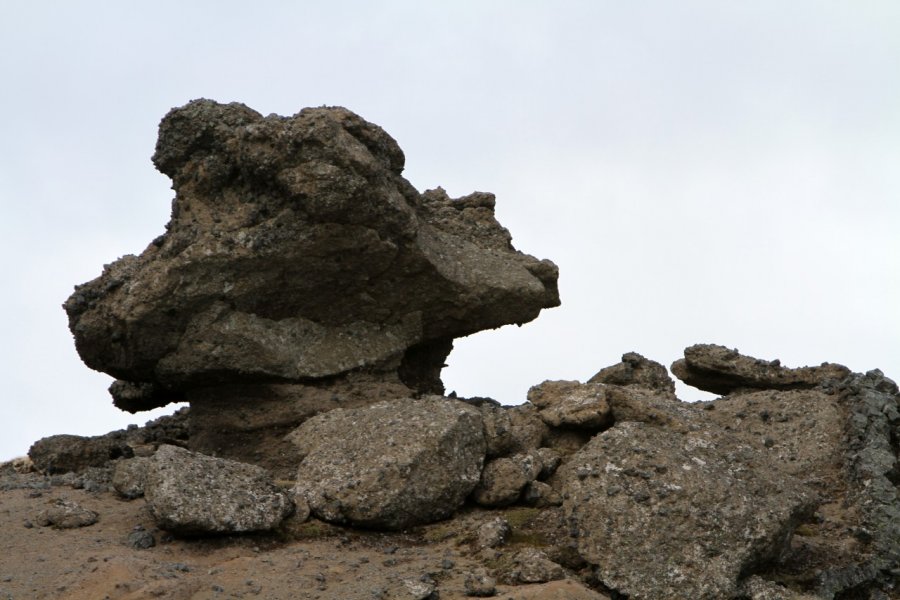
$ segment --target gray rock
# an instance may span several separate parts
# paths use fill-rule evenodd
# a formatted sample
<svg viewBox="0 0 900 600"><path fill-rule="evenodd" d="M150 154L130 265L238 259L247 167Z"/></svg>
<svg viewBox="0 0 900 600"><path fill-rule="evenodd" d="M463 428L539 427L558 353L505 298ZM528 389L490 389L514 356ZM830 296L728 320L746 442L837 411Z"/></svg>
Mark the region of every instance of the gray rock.
<svg viewBox="0 0 900 600"><path fill-rule="evenodd" d="M538 448L535 453L541 465L541 470L537 478L541 480L544 480L552 476L560 465L562 461L560 454L555 449L543 447L545 448Z"/></svg>
<svg viewBox="0 0 900 600"><path fill-rule="evenodd" d="M541 584L521 585L505 591L502 596L503 600L610 600L609 596L594 591L572 580L560 580Z"/></svg>
<svg viewBox="0 0 900 600"><path fill-rule="evenodd" d="M148 549L153 547L156 545L156 541L155 537L152 533L142 529L132 531L128 536L126 542L129 547L136 549Z"/></svg>
<svg viewBox="0 0 900 600"><path fill-rule="evenodd" d="M496 517L484 523L479 526L476 533L478 546L481 548L494 548L505 544L511 532L511 528L507 520L502 517Z"/></svg>
<svg viewBox="0 0 900 600"><path fill-rule="evenodd" d="M512 566L505 577L510 581L525 584L532 583L543 583L562 579L566 576L563 568L558 564L550 560L545 553L534 548L526 548L517 553L512 560Z"/></svg>
<svg viewBox="0 0 900 600"><path fill-rule="evenodd" d="M133 455L132 451L121 432L100 436L88 437L64 434L50 436L37 441L30 448L28 454L36 469L49 474L57 474L69 472L81 472L90 467L105 467L112 460Z"/></svg>
<svg viewBox="0 0 900 600"><path fill-rule="evenodd" d="M308 381L357 371L395 373L415 391L442 393L439 373L454 338L481 330L533 320L543 308L559 305L556 266L515 251L509 233L494 218L494 195L481 192L453 200L440 188L420 194L401 175L405 157L396 143L385 131L343 108L310 108L291 117L263 116L245 106L197 99L163 117L153 161L160 171L172 178L176 196L167 230L139 256L128 255L105 267L99 278L77 287L65 305L78 352L88 366L118 378L114 398L127 410L149 409L178 398L181 392L216 384Z"/></svg>
<svg viewBox="0 0 900 600"><path fill-rule="evenodd" d="M519 497L525 486L536 479L542 468L539 457L535 454L517 454L512 456L498 458L485 463L478 486L472 491L472 499L480 505L488 507L497 507L504 506L514 503Z"/></svg>
<svg viewBox="0 0 900 600"><path fill-rule="evenodd" d="M767 361L739 354L737 350L733 350L723 346L708 344L698 344L685 349L683 358L672 364L672 373L687 384L717 394L728 394L745 390L774 389L781 390L814 388L828 381L838 381L849 375L850 370L841 365L825 363L817 367L788 368L781 366L779 359Z"/></svg>
<svg viewBox="0 0 900 600"><path fill-rule="evenodd" d="M144 495L144 484L147 472L151 459L147 457L136 457L117 462L112 479L112 487L122 496L129 499L137 498Z"/></svg>
<svg viewBox="0 0 900 600"><path fill-rule="evenodd" d="M611 424L612 416L606 396L606 386L595 384L581 384L576 381L546 381L540 385L532 387L528 393L528 401L535 406L541 419L548 425L555 427L572 427L598 430Z"/></svg>
<svg viewBox="0 0 900 600"><path fill-rule="evenodd" d="M481 568L466 573L464 583L465 594L469 597L490 597L496 595L496 580L488 574L485 569Z"/></svg>
<svg viewBox="0 0 900 600"><path fill-rule="evenodd" d="M512 440L509 453L531 453L541 447L544 439L549 433L549 428L540 417L536 408L528 403L504 408L510 420L510 433Z"/></svg>
<svg viewBox="0 0 900 600"><path fill-rule="evenodd" d="M523 489L520 500L523 504L539 508L545 508L551 506L558 506L562 504L562 496L546 483L538 481L532 481Z"/></svg>
<svg viewBox="0 0 900 600"><path fill-rule="evenodd" d="M380 402L364 408L334 410L309 419L289 436L303 458L298 471L295 493L306 497L313 513L322 520L388 529L399 529L444 518L457 509L479 481L485 452L482 421L477 409L455 400L433 396L417 400L405 399Z"/></svg>
<svg viewBox="0 0 900 600"><path fill-rule="evenodd" d="M40 511L33 521L40 526L51 526L58 529L68 529L89 526L95 524L99 519L99 513L86 508L75 502L62 499L57 499L52 502L50 506Z"/></svg>
<svg viewBox="0 0 900 600"><path fill-rule="evenodd" d="M767 464L765 455L709 428L698 427L688 434L635 422L623 422L596 436L565 466L564 510L577 535L578 551L584 559L595 565L598 578L607 586L635 600L665 598L720 599L736 595L741 575L750 567L778 558L786 550L793 529L815 509L811 493Z"/></svg>
<svg viewBox="0 0 900 600"><path fill-rule="evenodd" d="M287 495L276 487L267 473L259 467L195 453L176 446L162 445L147 465L144 486L144 494L149 510L161 528L178 533L191 534L214 533L231 533L268 530L277 526L294 508Z"/></svg>
<svg viewBox="0 0 900 600"><path fill-rule="evenodd" d="M635 352L624 353L620 363L603 369L589 379L587 383L603 383L629 387L637 387L673 395L675 391L674 383L669 376L666 368L657 362L650 360Z"/></svg>

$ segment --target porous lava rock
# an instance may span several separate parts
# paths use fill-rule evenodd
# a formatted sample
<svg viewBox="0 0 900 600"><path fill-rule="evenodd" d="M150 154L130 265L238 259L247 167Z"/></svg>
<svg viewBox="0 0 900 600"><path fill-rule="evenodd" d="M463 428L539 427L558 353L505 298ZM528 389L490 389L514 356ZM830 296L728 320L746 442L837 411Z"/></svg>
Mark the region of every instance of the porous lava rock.
<svg viewBox="0 0 900 600"><path fill-rule="evenodd" d="M718 436L707 429L689 433L681 433L636 422L623 422L598 435L570 459L564 505L571 525L576 531L579 554L597 567L599 578L608 586L636 600L666 598L722 599L736 596L741 575L750 568L778 558L786 548L793 529L816 508L811 494L779 473L757 468L758 454L725 436Z"/></svg>
<svg viewBox="0 0 900 600"><path fill-rule="evenodd" d="M736 350L713 344L698 344L685 349L683 358L672 363L672 373L687 384L709 392L725 395L738 391L760 389L777 389L782 390L815 388L829 381L838 381L850 374L850 370L842 365L827 363L814 367L787 368L782 366L778 359L768 361L742 355Z"/></svg>
<svg viewBox="0 0 900 600"><path fill-rule="evenodd" d="M337 409L312 417L290 434L289 439L298 446L302 460L298 470L295 494L306 498L313 514L323 520L381 529L400 529L449 517L459 507L479 482L485 454L483 424L478 410L460 401L435 396L418 399L403 399L381 402L356 409Z"/></svg>
<svg viewBox="0 0 900 600"><path fill-rule="evenodd" d="M602 369L587 381L587 383L601 383L632 387L640 387L659 392L665 392L673 396L675 392L674 383L663 365L655 361L648 359L636 352L623 353L620 363Z"/></svg>
<svg viewBox="0 0 900 600"><path fill-rule="evenodd" d="M144 495L150 512L161 528L183 534L237 533L269 530L277 526L294 508L287 494L275 486L268 473L261 467L203 455L176 446L162 445L146 464L143 485Z"/></svg>
<svg viewBox="0 0 900 600"><path fill-rule="evenodd" d="M167 229L138 256L128 255L105 267L101 276L78 287L65 304L78 352L87 365L122 380L112 388L117 404L128 410L143 410L191 396L184 392L215 385L239 383L307 383L361 371L392 374L415 392L442 392L439 374L455 337L536 318L541 309L558 305L557 267L514 250L509 233L494 218L494 195L478 192L453 200L440 188L419 194L402 176L405 155L385 131L343 108L306 108L292 117L264 116L241 104L197 100L166 114L161 123L153 164L172 179L176 195Z"/></svg>

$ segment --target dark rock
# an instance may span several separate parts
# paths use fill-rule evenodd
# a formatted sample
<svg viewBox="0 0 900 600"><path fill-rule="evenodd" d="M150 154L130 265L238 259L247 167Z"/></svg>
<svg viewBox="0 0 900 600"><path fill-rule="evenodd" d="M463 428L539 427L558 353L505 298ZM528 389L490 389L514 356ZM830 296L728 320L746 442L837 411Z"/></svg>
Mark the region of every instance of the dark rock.
<svg viewBox="0 0 900 600"><path fill-rule="evenodd" d="M149 509L160 527L175 533L192 534L244 532L274 529L294 508L287 495L276 487L267 473L260 467L202 455L175 446L163 445L148 462L144 482L144 494Z"/></svg>
<svg viewBox="0 0 900 600"><path fill-rule="evenodd" d="M28 453L36 469L49 474L59 474L69 472L80 472L90 467L105 467L110 460L122 457L128 457L134 455L123 435L108 434L104 436L86 437L74 435L62 434L47 437L37 441L31 447Z"/></svg>
<svg viewBox="0 0 900 600"><path fill-rule="evenodd" d="M127 538L127 545L132 548L137 549L148 549L155 546L156 542L154 535L150 532L142 529L140 530L132 531Z"/></svg>
<svg viewBox="0 0 900 600"><path fill-rule="evenodd" d="M313 514L324 520L376 528L399 529L445 518L458 508L479 481L484 457L483 425L478 410L457 400L433 396L418 400L404 399L380 402L363 408L333 410L309 419L289 436L303 458L297 476L296 493L307 498Z"/></svg>
<svg viewBox="0 0 900 600"><path fill-rule="evenodd" d="M496 580L488 574L485 569L476 569L465 574L464 587L466 596L473 597L490 597L496 595Z"/></svg>
<svg viewBox="0 0 900 600"><path fill-rule="evenodd" d="M707 344L698 344L685 349L683 358L674 362L671 367L673 374L687 384L709 392L723 395L745 390L775 389L779 390L800 389L809 389L820 386L829 381L839 381L850 373L849 369L841 365L826 363L817 367L788 368L781 366L779 360L767 361L741 355L737 351L722 346Z"/></svg>
<svg viewBox="0 0 900 600"><path fill-rule="evenodd" d="M405 158L396 143L381 129L343 108L308 108L292 117L262 116L244 105L198 100L171 111L161 122L154 164L172 179L176 195L167 231L139 256L126 256L105 267L102 276L78 287L65 304L77 349L87 365L120 379L112 391L120 406L130 411L150 408L182 397L182 392L219 384L303 382L361 371L393 374L417 392L442 392L439 373L454 338L506 324L530 322L544 308L559 305L556 266L515 251L509 234L494 218L494 196L479 192L454 200L440 189L419 194L401 175Z"/></svg>

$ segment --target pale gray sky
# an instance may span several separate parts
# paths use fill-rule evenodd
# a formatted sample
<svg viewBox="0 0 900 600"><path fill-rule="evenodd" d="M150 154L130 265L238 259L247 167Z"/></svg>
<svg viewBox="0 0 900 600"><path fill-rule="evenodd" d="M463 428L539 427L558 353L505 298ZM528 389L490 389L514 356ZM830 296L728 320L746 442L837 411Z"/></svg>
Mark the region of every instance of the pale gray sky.
<svg viewBox="0 0 900 600"><path fill-rule="evenodd" d="M519 404L530 386L546 379L585 379L632 349L668 365L691 343L714 342L796 366L834 360L859 371L878 367L897 380L900 375L900 5L893 1L577 1L321 2L156 1L152 2L1 2L0 37L0 267L2 274L0 372L0 460L25 453L31 441L53 433L98 434L172 410L134 416L115 410L105 390L111 378L91 371L78 360L61 306L75 284L97 277L103 265L126 253L138 253L164 229L173 193L150 162L159 120L170 108L199 97L242 102L263 113L293 114L306 106L343 105L387 129L407 153L407 178L421 190L441 185L454 197L479 189L497 194L499 221L509 228L519 249L560 265L562 305L528 325L486 332L458 341L443 377L449 389ZM699 392L680 386L683 399L699 399Z"/></svg>

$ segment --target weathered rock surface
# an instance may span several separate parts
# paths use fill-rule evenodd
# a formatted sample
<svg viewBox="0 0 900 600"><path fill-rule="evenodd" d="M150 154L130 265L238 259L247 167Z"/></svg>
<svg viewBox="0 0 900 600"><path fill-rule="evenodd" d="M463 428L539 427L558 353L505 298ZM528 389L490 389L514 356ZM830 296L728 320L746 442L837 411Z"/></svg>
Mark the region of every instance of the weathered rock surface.
<svg viewBox="0 0 900 600"><path fill-rule="evenodd" d="M112 486L120 495L128 499L132 499L140 497L144 495L144 488L147 472L151 462L151 459L147 457L135 457L117 462L112 478Z"/></svg>
<svg viewBox="0 0 900 600"><path fill-rule="evenodd" d="M814 388L828 381L838 381L850 374L850 370L841 365L826 363L817 367L786 368L781 365L779 360L766 361L739 354L737 350L733 350L723 346L708 344L698 344L685 349L683 358L674 362L671 367L673 374L686 383L703 390L724 395L743 390L776 389L781 390Z"/></svg>
<svg viewBox="0 0 900 600"><path fill-rule="evenodd" d="M572 427L598 430L611 423L612 417L606 394L606 387L601 384L582 384L576 381L547 381L530 389L527 396L529 402L537 407L540 418L548 425L554 427Z"/></svg>
<svg viewBox="0 0 900 600"><path fill-rule="evenodd" d="M573 457L567 468L570 472L565 491L565 507L572 527L576 529L579 553L597 568L600 579L608 586L636 600L662 598L717 599L735 597L740 576L753 566L777 559L786 548L793 529L815 509L814 499L800 486L759 464L759 454L705 428L686 434L635 422L624 422L598 435Z"/></svg>
<svg viewBox="0 0 900 600"><path fill-rule="evenodd" d="M505 575L508 581L519 583L543 583L563 579L565 575L563 568L558 564L550 560L543 551L533 548L527 548L517 553L512 559L512 567Z"/></svg>
<svg viewBox="0 0 900 600"><path fill-rule="evenodd" d="M460 401L433 396L417 400L405 399L386 401L357 409L336 409L309 419L289 436L302 458L297 477L296 493L307 498L313 514L324 520L376 528L399 529L448 517L456 510L479 482L485 453L483 426L478 410Z"/></svg>
<svg viewBox="0 0 900 600"><path fill-rule="evenodd" d="M40 511L34 521L41 526L52 526L58 529L66 529L89 526L95 524L99 518L99 514L95 511L86 508L78 503L62 499L57 499L48 507Z"/></svg>
<svg viewBox="0 0 900 600"><path fill-rule="evenodd" d="M658 392L668 393L674 396L675 386L666 369L663 365L634 352L622 354L622 362L602 369L589 379L587 383L602 383L623 386L644 388Z"/></svg>
<svg viewBox="0 0 900 600"><path fill-rule="evenodd" d="M174 446L162 445L148 462L144 482L144 494L149 510L161 528L182 534L234 533L274 529L294 508L287 494L276 487L267 473L260 467L202 455Z"/></svg>
<svg viewBox="0 0 900 600"><path fill-rule="evenodd" d="M43 438L34 443L29 450L29 456L35 468L50 474L72 472L80 472L90 467L105 467L110 461L120 457L128 457L133 455L133 451L125 439L124 435L109 435L88 437L64 434Z"/></svg>
<svg viewBox="0 0 900 600"><path fill-rule="evenodd" d="M472 493L473 500L480 505L490 507L497 507L509 505L517 500L526 486L537 478L543 467L539 455L529 453L497 458L485 464L478 485Z"/></svg>
<svg viewBox="0 0 900 600"><path fill-rule="evenodd" d="M439 373L454 338L501 325L531 321L544 308L559 305L556 266L515 251L509 234L494 218L494 196L478 192L454 201L439 189L420 194L401 175L405 157L396 142L381 129L343 108L308 108L291 117L263 116L242 105L198 100L171 111L161 122L154 164L172 179L176 195L166 233L154 240L140 256L126 256L105 267L102 276L77 288L65 305L78 351L87 365L126 382L115 387L116 400L129 411L150 408L179 397L181 391L226 383L301 383L361 370L395 373L416 392L442 392Z"/></svg>
<svg viewBox="0 0 900 600"><path fill-rule="evenodd" d="M608 596L594 591L571 580L562 580L542 584L518 586L500 596L504 600L609 600Z"/></svg>

